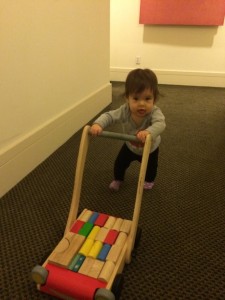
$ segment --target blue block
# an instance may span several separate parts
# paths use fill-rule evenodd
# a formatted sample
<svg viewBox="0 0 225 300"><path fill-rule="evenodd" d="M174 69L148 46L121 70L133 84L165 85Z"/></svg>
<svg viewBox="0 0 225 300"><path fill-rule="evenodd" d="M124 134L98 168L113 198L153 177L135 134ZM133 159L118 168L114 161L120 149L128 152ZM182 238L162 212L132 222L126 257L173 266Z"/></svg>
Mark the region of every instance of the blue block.
<svg viewBox="0 0 225 300"><path fill-rule="evenodd" d="M100 252L97 258L98 259L102 261L105 261L109 251L110 251L111 247L112 246L108 244L104 244L103 247Z"/></svg>
<svg viewBox="0 0 225 300"><path fill-rule="evenodd" d="M93 213L89 219L88 222L92 224L94 224L99 215L99 213L97 212L93 212Z"/></svg>

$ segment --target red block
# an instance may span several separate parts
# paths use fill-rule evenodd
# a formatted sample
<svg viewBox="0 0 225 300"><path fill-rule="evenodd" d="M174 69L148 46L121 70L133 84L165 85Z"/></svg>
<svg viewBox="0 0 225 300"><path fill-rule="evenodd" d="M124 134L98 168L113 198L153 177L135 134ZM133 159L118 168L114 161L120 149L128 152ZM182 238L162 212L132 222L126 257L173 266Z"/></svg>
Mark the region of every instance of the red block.
<svg viewBox="0 0 225 300"><path fill-rule="evenodd" d="M104 241L104 243L111 245L112 245L114 244L117 237L119 233L117 230L110 230L106 237Z"/></svg>
<svg viewBox="0 0 225 300"><path fill-rule="evenodd" d="M49 272L46 284L40 287L41 291L56 297L61 298L65 297L65 296L73 298L79 300L93 300L96 289L101 288L105 288L106 283L100 281L96 279L62 268L55 266L56 265L47 264L45 268L49 271Z"/></svg>
<svg viewBox="0 0 225 300"><path fill-rule="evenodd" d="M74 224L72 226L70 231L74 233L78 233L81 228L85 223L85 222L80 220L76 220Z"/></svg>
<svg viewBox="0 0 225 300"><path fill-rule="evenodd" d="M103 227L107 220L109 216L106 214L102 214L103 213L99 214L99 215L94 224L95 225L102 227Z"/></svg>

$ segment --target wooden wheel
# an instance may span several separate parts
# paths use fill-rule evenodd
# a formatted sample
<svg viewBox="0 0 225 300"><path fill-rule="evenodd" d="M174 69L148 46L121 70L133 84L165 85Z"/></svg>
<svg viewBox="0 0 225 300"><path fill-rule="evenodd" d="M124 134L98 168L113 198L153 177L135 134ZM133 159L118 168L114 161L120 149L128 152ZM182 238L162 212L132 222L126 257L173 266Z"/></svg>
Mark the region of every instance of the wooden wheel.
<svg viewBox="0 0 225 300"><path fill-rule="evenodd" d="M101 288L99 289L98 289L95 295L94 299L97 300L116 300L115 296L110 290L102 288Z"/></svg>
<svg viewBox="0 0 225 300"><path fill-rule="evenodd" d="M36 265L32 270L31 274L33 281L37 283L37 284L41 284L41 285L45 284L48 276L48 271L43 267L39 265Z"/></svg>

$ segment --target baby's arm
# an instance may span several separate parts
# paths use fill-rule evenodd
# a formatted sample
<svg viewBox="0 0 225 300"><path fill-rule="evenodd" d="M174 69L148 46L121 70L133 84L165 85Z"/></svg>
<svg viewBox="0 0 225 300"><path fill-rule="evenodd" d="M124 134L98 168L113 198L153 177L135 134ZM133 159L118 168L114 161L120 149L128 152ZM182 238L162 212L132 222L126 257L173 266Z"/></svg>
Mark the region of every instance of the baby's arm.
<svg viewBox="0 0 225 300"><path fill-rule="evenodd" d="M95 120L93 125L92 125L90 130L92 135L96 136L97 135L98 135L106 128L114 123L122 122L121 121L124 115L125 105L123 105L119 108L108 112L106 112L101 115Z"/></svg>
<svg viewBox="0 0 225 300"><path fill-rule="evenodd" d="M90 129L91 134L94 136L96 136L100 134L103 130L103 128L98 124L96 123L92 125Z"/></svg>
<svg viewBox="0 0 225 300"><path fill-rule="evenodd" d="M165 121L165 117L161 111L158 107L155 107L152 113L151 125L148 128L144 129L150 133L153 140L155 140L165 129L166 125Z"/></svg>

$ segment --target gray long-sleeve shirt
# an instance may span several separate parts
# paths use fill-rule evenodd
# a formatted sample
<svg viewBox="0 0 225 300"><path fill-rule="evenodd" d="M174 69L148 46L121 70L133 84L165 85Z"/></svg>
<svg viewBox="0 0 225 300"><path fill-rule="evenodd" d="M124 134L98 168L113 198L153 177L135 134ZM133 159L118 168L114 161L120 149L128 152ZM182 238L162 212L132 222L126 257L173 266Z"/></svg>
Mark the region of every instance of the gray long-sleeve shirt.
<svg viewBox="0 0 225 300"><path fill-rule="evenodd" d="M94 124L98 124L104 129L109 126L116 123L122 123L123 132L127 134L136 135L138 131L145 130L149 131L151 135L152 139L152 143L151 152L153 152L159 145L161 141L160 135L164 130L166 126L165 122L165 118L159 107L154 106L150 114L147 115L143 120L142 124L139 126L132 120L130 110L128 104L125 103L117 109L104 113L98 118L94 122ZM131 142L127 141L126 143L129 149L133 152L141 156L143 152L143 144Z"/></svg>

